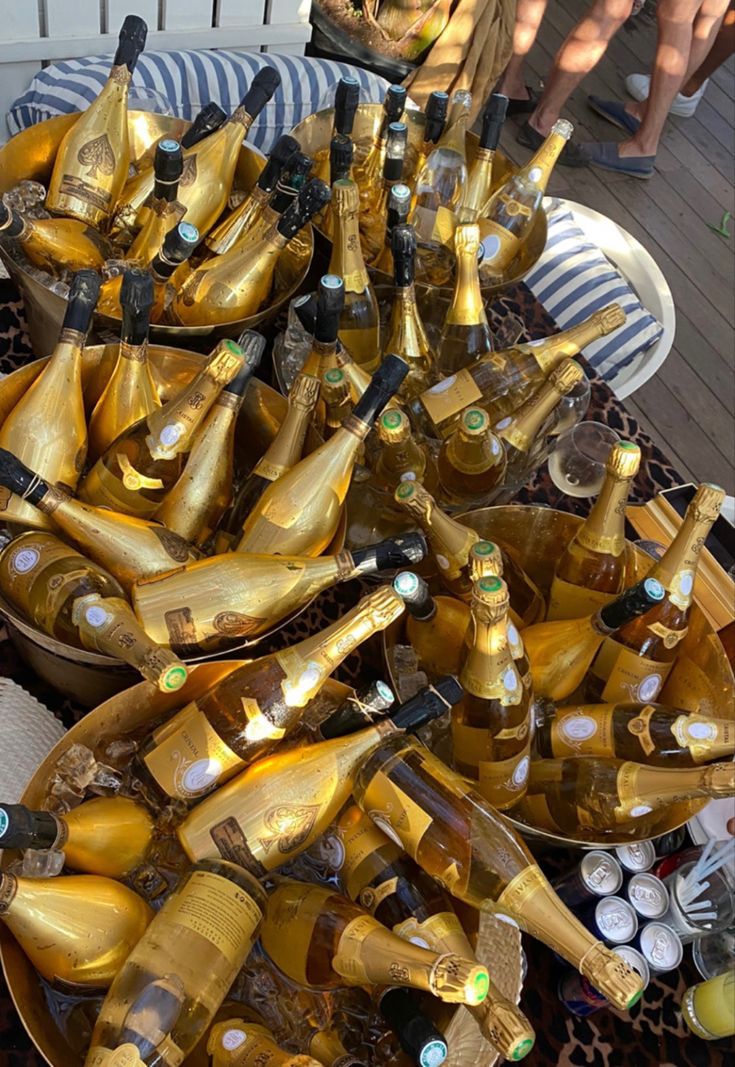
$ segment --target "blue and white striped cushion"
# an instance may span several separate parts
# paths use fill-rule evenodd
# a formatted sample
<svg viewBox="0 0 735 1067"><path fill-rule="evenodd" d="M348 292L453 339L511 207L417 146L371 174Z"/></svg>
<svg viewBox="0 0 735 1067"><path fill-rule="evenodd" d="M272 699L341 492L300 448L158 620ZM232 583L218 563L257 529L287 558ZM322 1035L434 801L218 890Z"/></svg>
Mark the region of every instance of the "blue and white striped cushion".
<svg viewBox="0 0 735 1067"><path fill-rule="evenodd" d="M165 98L174 116L190 120L209 101L217 102L228 114L235 110L256 73L265 66L275 68L281 76L281 86L255 122L248 136L248 142L266 153L280 135L287 132L324 103L325 94L344 74L358 78L363 103L381 101L388 84L383 78L345 63L299 56L229 51L190 50L171 52L144 52L137 63L133 80L133 87L157 91ZM52 64L35 75L27 91L14 102L7 117L11 134L53 116L84 110L100 91L109 73L111 57L107 55L66 61Z"/></svg>
<svg viewBox="0 0 735 1067"><path fill-rule="evenodd" d="M542 255L524 280L562 330L575 325L610 303L618 302L625 311L627 318L624 326L612 335L600 338L584 349L585 359L615 389L615 380L621 371L643 355L661 336L663 328L656 318L644 308L628 283L597 246L590 241L576 223L570 210L561 203L548 211L548 240Z"/></svg>

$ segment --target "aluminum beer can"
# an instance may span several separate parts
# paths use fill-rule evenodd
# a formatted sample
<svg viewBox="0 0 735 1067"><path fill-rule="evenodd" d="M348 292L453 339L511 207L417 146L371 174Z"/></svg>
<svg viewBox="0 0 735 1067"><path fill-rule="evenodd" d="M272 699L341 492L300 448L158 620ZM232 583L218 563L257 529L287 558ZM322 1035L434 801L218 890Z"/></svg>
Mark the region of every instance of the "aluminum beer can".
<svg viewBox="0 0 735 1067"><path fill-rule="evenodd" d="M667 912L669 905L669 892L661 879L650 873L646 872L631 877L626 888L626 895L628 900L639 915L646 920L653 920L662 918Z"/></svg>
<svg viewBox="0 0 735 1067"><path fill-rule="evenodd" d="M599 900L592 911L581 919L600 939L610 944L616 945L625 944L633 940L638 930L638 918L632 906L626 900L616 896L609 896Z"/></svg>
<svg viewBox="0 0 735 1067"><path fill-rule="evenodd" d="M676 931L668 925L657 921L653 921L640 928L634 944L646 961L652 973L664 973L676 969L680 964L683 957L683 946L680 938Z"/></svg>
<svg viewBox="0 0 735 1067"><path fill-rule="evenodd" d="M616 946L612 951L622 958L641 978L645 989L648 985L650 981L650 969L646 960L638 950L629 945Z"/></svg>
<svg viewBox="0 0 735 1067"><path fill-rule="evenodd" d="M572 910L599 898L616 893L621 887L623 880L622 868L613 854L600 850L591 850L584 855L577 866L568 874L554 881L553 886L560 899Z"/></svg>
<svg viewBox="0 0 735 1067"><path fill-rule="evenodd" d="M654 864L657 856L652 841L642 841L623 845L616 847L614 852L624 871L633 874L643 873L650 870Z"/></svg>

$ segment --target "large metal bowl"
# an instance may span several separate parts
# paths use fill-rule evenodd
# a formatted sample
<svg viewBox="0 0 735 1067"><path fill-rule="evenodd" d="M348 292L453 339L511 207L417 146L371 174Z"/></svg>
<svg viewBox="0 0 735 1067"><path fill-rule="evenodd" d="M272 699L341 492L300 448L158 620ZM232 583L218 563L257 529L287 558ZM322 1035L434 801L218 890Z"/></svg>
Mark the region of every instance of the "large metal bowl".
<svg viewBox="0 0 735 1067"><path fill-rule="evenodd" d="M36 771L21 799L22 803L36 809L45 798L54 767L62 754L74 743L94 747L107 739L131 732L195 699L245 661L202 663L176 694L163 694L151 683L143 682L103 703L78 723L59 741ZM23 1024L42 1057L52 1067L80 1067L80 1051L72 1049L49 1012L42 985L32 965L8 930L0 923L0 959L11 996ZM521 992L523 975L523 960L520 935L517 928L492 916L481 916L477 943L478 957L490 968L494 979L506 996L517 1004ZM447 1062L453 1067L465 1067L470 1061L493 1067L499 1057L479 1035L479 1029L468 1021L468 1013L462 1011L452 1022L452 1058ZM185 1061L193 1067L205 1067L208 1061L202 1043ZM330 678L324 688L337 697L346 695L349 688ZM15 856L6 850L1 865L6 868ZM472 912L471 921L476 924L476 915Z"/></svg>
<svg viewBox="0 0 735 1067"><path fill-rule="evenodd" d="M494 286L481 286L486 300L506 287L520 281L534 266L546 245L547 235L547 216L543 206L538 213L529 236L509 271L500 283ZM311 156L328 151L332 133L334 109L328 108L310 115L293 129L292 134L299 142L303 151ZM352 133L353 139L357 141L371 137L379 129L382 113L382 105L365 103L358 106ZM403 119L407 124L409 146L417 152L422 141L425 116L422 111L406 109ZM502 152L496 151L493 163L493 190L503 184L517 169ZM478 137L469 132L466 137L466 151L468 163L472 162L477 151ZM368 268L376 283L392 283L392 279L382 272ZM328 237L319 226L314 225L322 241L329 243ZM488 230L483 221L479 220L481 239L487 235ZM451 299L451 288L439 289L446 299Z"/></svg>
<svg viewBox="0 0 735 1067"><path fill-rule="evenodd" d="M136 682L140 677L129 666L107 656L69 646L40 631L0 595L0 615L6 620L11 639L21 655L41 678L85 707L93 707ZM267 449L286 413L287 401L268 385L254 378L249 386L237 424L235 447L235 462L240 471L248 471ZM182 389L200 369L203 356L164 346L150 345L148 352L154 377L164 400ZM117 344L85 346L82 373L86 407L91 411L110 373L117 355ZM0 425L48 360L43 358L19 369L0 382ZM246 648L255 650L257 645L305 610L306 606L252 640L235 639L229 653L234 654ZM344 517L327 552L339 552L344 544L345 522ZM320 443L318 435L310 428L305 446L310 450ZM224 656L221 651L188 659L190 663Z"/></svg>
<svg viewBox="0 0 735 1067"><path fill-rule="evenodd" d="M513 547L519 562L545 595L549 592L556 562L583 520L577 516L545 507L512 505L480 509L456 516L459 522L476 530L480 536ZM719 718L735 718L735 678L719 638L696 603L691 610L687 635L680 645L679 657L660 698L663 703ZM632 837L611 832L598 834L598 840L559 835L526 824L508 815L509 820L522 835L533 842L560 847L607 848L630 842ZM678 828L703 809L708 802L706 798L670 805L641 839L657 837ZM390 682L395 689L398 684L392 666L392 648L405 641L405 618L400 617L382 635L384 656ZM652 564L651 557L629 542L627 582L631 584L644 576Z"/></svg>
<svg viewBox="0 0 735 1067"><path fill-rule="evenodd" d="M314 239L311 227L307 226L284 250L278 261L273 299L267 307L247 318L215 326L204 325L195 327L155 325L151 329L151 339L163 343L211 347L215 339L237 336L245 327L253 327L277 314L280 308L294 296L306 277L313 253ZM79 116L75 114L49 119L22 131L0 148L0 195L25 179L48 183L56 154L62 138ZM55 293L23 265L15 260L0 241L0 258L23 295L29 331L35 353L46 355L53 351L66 307L66 299ZM132 160L150 162L153 148L162 136L179 138L191 123L184 120L152 113L131 111L129 115L129 129ZM237 189L248 191L254 184L264 164L264 156L246 142L241 148L234 184ZM116 328L119 321L99 316L98 325Z"/></svg>

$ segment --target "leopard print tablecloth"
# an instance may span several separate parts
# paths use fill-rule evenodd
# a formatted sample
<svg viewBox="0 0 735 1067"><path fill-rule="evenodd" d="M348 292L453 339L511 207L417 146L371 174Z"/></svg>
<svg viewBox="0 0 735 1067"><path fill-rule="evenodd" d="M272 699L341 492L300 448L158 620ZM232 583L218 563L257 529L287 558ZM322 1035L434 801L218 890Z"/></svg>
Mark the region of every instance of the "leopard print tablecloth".
<svg viewBox="0 0 735 1067"><path fill-rule="evenodd" d="M529 967L522 1004L537 1032L537 1045L524 1063L531 1067L725 1067L733 1049L729 1042L706 1043L688 1035L677 1008L685 987L699 979L688 959L679 971L653 980L640 1004L628 1015L605 1009L584 1020L573 1016L562 1008L555 994L560 972L554 958L541 944L525 938ZM643 501L662 489L681 483L683 479L602 381L587 368L592 384L592 399L588 417L605 423L642 448L643 461L631 495L634 500ZM21 302L11 283L0 281L0 371L7 373L31 358ZM328 590L288 628L280 632L271 643L272 649L288 644L331 622L355 603L362 591L358 582ZM42 1062L22 1027L4 985L0 979L0 1067L42 1067ZM496 326L509 311L525 323L525 341L555 333L556 325L524 285L519 285L489 308ZM14 678L59 714L68 726L82 713L67 702L61 703L57 694L36 680L17 658L7 640L0 643L0 673ZM519 495L519 503L547 504L585 515L589 502L562 497L543 469ZM347 660L339 674L344 681L353 682L364 672L379 669L379 646L374 645ZM575 856L556 853L552 858L555 871L575 863Z"/></svg>

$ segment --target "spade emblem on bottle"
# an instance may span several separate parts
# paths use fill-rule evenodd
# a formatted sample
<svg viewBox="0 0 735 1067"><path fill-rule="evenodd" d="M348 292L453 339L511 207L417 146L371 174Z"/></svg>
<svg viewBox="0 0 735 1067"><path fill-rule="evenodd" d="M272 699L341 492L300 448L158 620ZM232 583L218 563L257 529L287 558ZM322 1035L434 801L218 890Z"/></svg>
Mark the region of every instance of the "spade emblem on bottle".
<svg viewBox="0 0 735 1067"><path fill-rule="evenodd" d="M88 174L91 179L96 180L99 174L109 177L115 170L115 156L106 132L85 143L78 152L78 162L89 169Z"/></svg>

